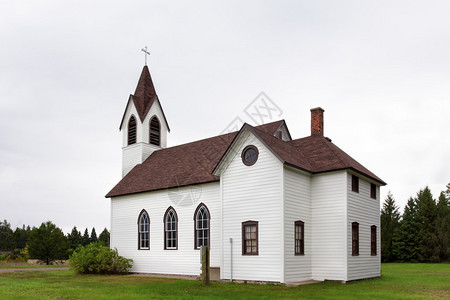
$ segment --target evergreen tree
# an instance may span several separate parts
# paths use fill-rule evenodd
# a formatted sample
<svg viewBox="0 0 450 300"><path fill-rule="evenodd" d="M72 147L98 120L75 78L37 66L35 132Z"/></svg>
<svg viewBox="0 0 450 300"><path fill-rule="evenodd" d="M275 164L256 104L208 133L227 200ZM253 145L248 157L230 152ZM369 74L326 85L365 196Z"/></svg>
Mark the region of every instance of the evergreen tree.
<svg viewBox="0 0 450 300"><path fill-rule="evenodd" d="M7 222L7 220L2 221L4 222L0 221L0 250L10 251L14 250L14 238L10 223Z"/></svg>
<svg viewBox="0 0 450 300"><path fill-rule="evenodd" d="M90 238L89 233L87 228L86 228L83 235L82 240L82 245L84 246L88 246L86 245L90 244Z"/></svg>
<svg viewBox="0 0 450 300"><path fill-rule="evenodd" d="M418 232L420 250L419 253L419 261L426 262L438 262L439 260L438 238L436 232L437 207L435 201L429 188L426 187L418 192L416 201L417 205L417 220L420 224L420 228Z"/></svg>
<svg viewBox="0 0 450 300"><path fill-rule="evenodd" d="M393 253L397 260L404 262L418 262L419 258L419 244L418 233L420 228L420 224L417 220L417 207L416 202L411 196L405 207L399 229L394 235L393 240Z"/></svg>
<svg viewBox="0 0 450 300"><path fill-rule="evenodd" d="M82 245L82 237L80 231L78 231L76 226L74 226L70 234L68 234L67 238L69 243L69 247L74 250L80 245Z"/></svg>
<svg viewBox="0 0 450 300"><path fill-rule="evenodd" d="M101 233L99 236L99 241L104 245L109 247L110 245L110 235L109 231L105 228Z"/></svg>
<svg viewBox="0 0 450 300"><path fill-rule="evenodd" d="M90 241L91 243L98 242L97 233L96 235L95 227L93 227L91 231Z"/></svg>
<svg viewBox="0 0 450 300"><path fill-rule="evenodd" d="M438 240L438 255L441 262L447 261L450 257L450 243L449 245L450 237L450 217L449 200L444 192L441 192L437 205L436 233ZM447 184L447 188L449 187Z"/></svg>
<svg viewBox="0 0 450 300"><path fill-rule="evenodd" d="M29 230L26 229L24 224L21 230L18 226L14 232L14 236L15 248L17 249L21 249L25 248L28 240L29 234Z"/></svg>
<svg viewBox="0 0 450 300"><path fill-rule="evenodd" d="M31 231L28 246L29 253L31 258L39 259L39 260L44 262L48 265L56 260L62 260L68 258L68 243L66 238L64 234L61 229L57 227L51 222L47 221L46 223L42 223L39 228L35 228Z"/></svg>
<svg viewBox="0 0 450 300"><path fill-rule="evenodd" d="M389 192L386 199L382 209L380 218L381 230L381 256L382 262L390 262L395 261L395 257L393 251L393 239L394 235L398 229L400 224L400 215L398 206L396 206L394 196Z"/></svg>

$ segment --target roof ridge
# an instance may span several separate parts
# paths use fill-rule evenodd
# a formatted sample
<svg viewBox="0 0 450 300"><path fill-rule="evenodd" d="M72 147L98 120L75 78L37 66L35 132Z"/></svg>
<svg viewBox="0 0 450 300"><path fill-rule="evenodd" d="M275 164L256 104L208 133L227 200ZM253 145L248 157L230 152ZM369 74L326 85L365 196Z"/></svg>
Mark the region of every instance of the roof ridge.
<svg viewBox="0 0 450 300"><path fill-rule="evenodd" d="M302 152L297 146L290 144L291 141L285 141L280 139L261 130L256 128L253 128L258 131L258 134L261 133L271 138L274 142L279 143L283 143L283 147L285 147L296 154L300 156L307 162L308 166L308 171L313 171L312 165L310 161ZM285 163L288 163L293 164L293 162L291 162L287 161L285 157L279 153L278 153L283 159ZM272 148L274 148L269 145L268 146ZM277 150L275 149L271 149L275 151ZM298 167L302 167L300 166L298 165ZM294 153L289 153L292 154Z"/></svg>
<svg viewBox="0 0 450 300"><path fill-rule="evenodd" d="M336 149L334 148L338 146L335 145L330 141L325 138L326 137L320 136L321 139L324 145L330 149L338 158L344 165L347 165L346 161L343 158L340 152L341 151L336 151ZM335 147L330 147L330 145L326 142L328 142L334 146L335 146ZM342 149L341 152L344 152Z"/></svg>
<svg viewBox="0 0 450 300"><path fill-rule="evenodd" d="M212 139L237 133L239 131L234 131L232 132L223 134L206 138L190 142L189 142L182 144L172 146L160 149L158 151L171 149L183 146L194 144L200 142L206 141Z"/></svg>
<svg viewBox="0 0 450 300"><path fill-rule="evenodd" d="M170 149L172 148L195 143L202 141L207 141L205 140L217 138L222 136L226 136L232 134L236 134L241 130L236 130L238 131L234 131L217 135L205 138L198 140L193 141L182 144L172 146L164 148L165 149ZM284 120L278 120L280 121L275 121L273 122L260 125L256 126L253 126L249 124L245 123L246 124L252 127L265 134L271 135L266 132L258 128L265 126L266 125L271 125L278 122L282 122ZM164 149L159 149L162 150Z"/></svg>
<svg viewBox="0 0 450 300"><path fill-rule="evenodd" d="M301 147L294 144L298 141L303 140L310 138L311 138L311 136L307 136L307 137L300 138L293 140L287 142L293 147L297 149L297 151L301 152L302 154L309 163L312 171L316 170L317 167L315 162L311 159L310 158L309 156L305 155L301 149Z"/></svg>

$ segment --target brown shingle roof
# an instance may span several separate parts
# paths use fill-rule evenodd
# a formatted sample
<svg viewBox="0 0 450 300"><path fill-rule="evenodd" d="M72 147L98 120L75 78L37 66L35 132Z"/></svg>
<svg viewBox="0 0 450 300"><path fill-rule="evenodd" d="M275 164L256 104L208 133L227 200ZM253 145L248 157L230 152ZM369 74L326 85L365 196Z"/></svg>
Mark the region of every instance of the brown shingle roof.
<svg viewBox="0 0 450 300"><path fill-rule="evenodd" d="M190 143L163 149L154 152L147 160L133 168L105 197L110 197L135 193L209 182L218 181L219 177L211 174L238 134L238 132L230 133ZM287 142L276 138L273 134L284 121L283 120L255 127L245 124L243 128L248 128L261 139L264 144L284 163L311 173L317 173L345 169L352 169L363 174L384 185L383 181L328 140L322 136L316 135Z"/></svg>
<svg viewBox="0 0 450 300"><path fill-rule="evenodd" d="M108 197L162 189L189 185L214 181L218 181L219 177L212 175L212 171L238 132L230 133L206 139L181 145L158 150L151 155L143 163L136 166L105 196ZM278 121L267 124L258 126L262 132L269 130L275 125L279 126L282 121Z"/></svg>
<svg viewBox="0 0 450 300"><path fill-rule="evenodd" d="M145 65L141 73L134 95L130 95L130 100L133 101L140 119L142 123L155 101L159 101L149 70L147 65ZM169 132L170 130L167 121L165 117L164 111L162 111L164 119L167 125ZM122 120L121 124L120 129L122 128L123 120L125 116L126 111L125 110Z"/></svg>
<svg viewBox="0 0 450 300"><path fill-rule="evenodd" d="M150 108L153 103L157 98L157 96L151 77L148 67L144 66L139 80L134 95L130 95L134 103L142 123Z"/></svg>
<svg viewBox="0 0 450 300"><path fill-rule="evenodd" d="M325 137L318 135L311 135L311 136L287 142L290 144L301 150L310 163L313 171L313 173L318 173L343 169L352 169L360 173L365 175L383 185L385 185L385 182L359 163Z"/></svg>

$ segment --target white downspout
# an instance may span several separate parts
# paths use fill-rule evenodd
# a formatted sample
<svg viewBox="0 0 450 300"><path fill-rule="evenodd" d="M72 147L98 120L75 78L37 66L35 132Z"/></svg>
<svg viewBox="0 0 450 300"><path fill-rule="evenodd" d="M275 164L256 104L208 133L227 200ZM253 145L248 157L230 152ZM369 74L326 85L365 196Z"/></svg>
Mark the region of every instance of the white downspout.
<svg viewBox="0 0 450 300"><path fill-rule="evenodd" d="M229 240L230 242L230 281L233 281L233 245L231 236Z"/></svg>

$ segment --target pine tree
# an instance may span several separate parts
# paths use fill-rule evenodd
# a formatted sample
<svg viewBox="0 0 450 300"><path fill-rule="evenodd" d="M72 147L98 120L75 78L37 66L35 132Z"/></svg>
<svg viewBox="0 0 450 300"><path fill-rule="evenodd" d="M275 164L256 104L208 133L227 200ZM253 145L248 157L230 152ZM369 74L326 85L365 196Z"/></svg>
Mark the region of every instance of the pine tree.
<svg viewBox="0 0 450 300"><path fill-rule="evenodd" d="M399 229L394 235L393 240L393 253L397 260L404 262L418 262L419 258L419 243L418 234L420 227L419 223L417 220L417 207L416 202L411 196L405 207Z"/></svg>
<svg viewBox="0 0 450 300"><path fill-rule="evenodd" d="M95 227L93 227L91 232L90 241L92 243L94 242L98 242L97 233L96 235Z"/></svg>
<svg viewBox="0 0 450 300"><path fill-rule="evenodd" d="M16 229L14 232L14 236L15 248L17 249L21 249L25 248L29 237L29 231L26 230L25 226L24 224L22 229L18 227Z"/></svg>
<svg viewBox="0 0 450 300"><path fill-rule="evenodd" d="M99 241L104 245L109 247L110 245L110 235L109 231L105 228L101 233L99 236Z"/></svg>
<svg viewBox="0 0 450 300"><path fill-rule="evenodd" d="M86 245L90 244L90 238L89 233L87 227L84 232L84 234L82 238L82 245L84 246L88 246Z"/></svg>
<svg viewBox="0 0 450 300"><path fill-rule="evenodd" d="M70 234L67 236L70 248L73 250L77 249L78 246L83 244L81 243L83 242L82 239L81 232L77 230L77 228L78 227L74 226Z"/></svg>
<svg viewBox="0 0 450 300"><path fill-rule="evenodd" d="M437 238L436 230L437 208L436 203L429 188L426 187L418 192L416 201L417 205L417 220L420 224L420 228L418 232L420 250L419 253L419 260L423 262L435 262L439 261L438 237Z"/></svg>
<svg viewBox="0 0 450 300"><path fill-rule="evenodd" d="M437 206L436 231L437 236L438 240L438 252L439 258L441 262L447 261L450 257L450 217L449 200L444 192L441 192ZM449 186L447 184L447 189Z"/></svg>
<svg viewBox="0 0 450 300"><path fill-rule="evenodd" d="M381 258L383 262L391 262L396 260L393 251L393 238L399 227L400 223L399 224L400 216L399 209L395 202L393 195L389 192L386 199L382 209L380 218L381 228Z"/></svg>
<svg viewBox="0 0 450 300"><path fill-rule="evenodd" d="M14 250L14 238L10 223L8 223L6 219L2 223L0 220L0 250L3 250L10 251Z"/></svg>
<svg viewBox="0 0 450 300"><path fill-rule="evenodd" d="M28 246L29 253L31 258L35 258L46 263L48 265L52 262L56 260L62 260L68 258L68 243L66 238L64 234L61 229L55 226L56 225L49 221L44 224L43 222L39 228L35 228L31 231Z"/></svg>

